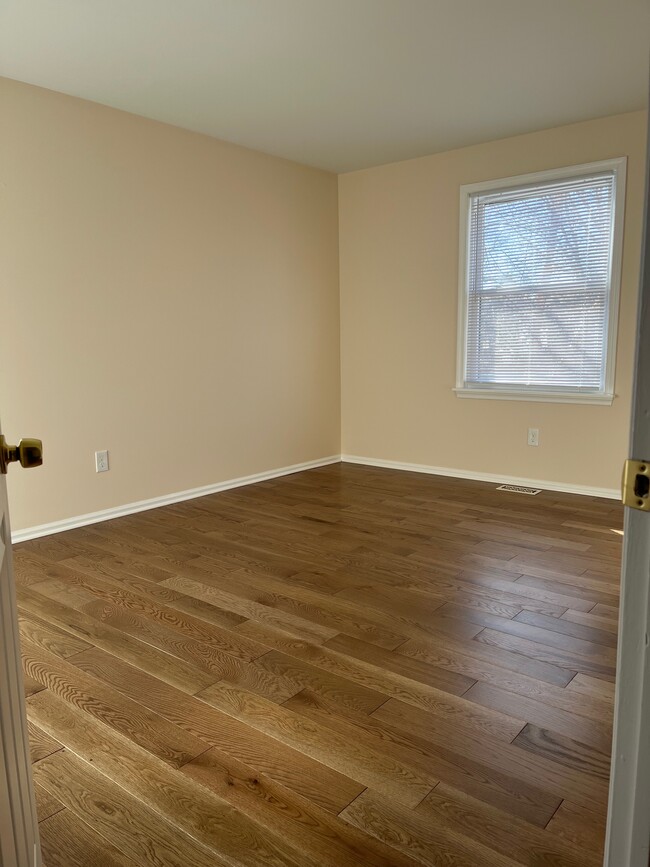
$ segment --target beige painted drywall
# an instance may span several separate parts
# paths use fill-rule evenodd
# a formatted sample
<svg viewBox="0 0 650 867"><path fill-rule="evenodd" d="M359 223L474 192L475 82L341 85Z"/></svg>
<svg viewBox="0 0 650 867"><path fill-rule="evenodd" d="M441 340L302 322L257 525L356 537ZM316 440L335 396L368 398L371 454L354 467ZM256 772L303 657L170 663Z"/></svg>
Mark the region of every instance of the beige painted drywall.
<svg viewBox="0 0 650 867"><path fill-rule="evenodd" d="M336 176L94 104L0 78L0 417L9 439L33 434L44 438L47 462L39 471L10 470L9 490L15 530L332 455L341 450L339 381L342 374L342 449L344 454L598 487L616 487L626 451L643 197L645 114L636 113L568 126L340 176L338 225ZM454 397L457 288L458 188L461 184L627 154L628 190L615 402L612 407L462 400ZM94 473L94 450L110 449L111 472ZM526 447L526 428L540 428L540 448ZM342 371L339 367L339 244L340 251Z"/></svg>
<svg viewBox="0 0 650 867"><path fill-rule="evenodd" d="M337 185L336 176L78 99L4 79L0 83L0 409L4 433L11 439L28 435L43 437L46 457L43 468L26 472L12 467L8 477L13 528L19 529L336 454L340 452L339 333ZM93 470L96 449L110 449L111 472L99 475Z"/></svg>
<svg viewBox="0 0 650 867"><path fill-rule="evenodd" d="M343 454L603 488L617 488L627 450L643 204L645 156L645 112L636 112L539 132L339 176L339 199L342 371L342 448ZM457 321L459 185L621 156L629 157L615 399L612 407L528 402L458 399L451 390L455 383ZM527 428L540 428L540 447L527 447Z"/></svg>

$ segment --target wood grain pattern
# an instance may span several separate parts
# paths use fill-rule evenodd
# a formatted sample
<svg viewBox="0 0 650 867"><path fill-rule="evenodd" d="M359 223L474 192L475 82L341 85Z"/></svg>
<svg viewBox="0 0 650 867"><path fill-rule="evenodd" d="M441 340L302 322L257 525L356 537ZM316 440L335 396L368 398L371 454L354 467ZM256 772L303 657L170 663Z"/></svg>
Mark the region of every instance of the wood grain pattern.
<svg viewBox="0 0 650 867"><path fill-rule="evenodd" d="M577 674L567 686L567 692L573 694L578 693L582 695L593 697L605 701L612 701L614 697L614 684L597 678L581 672Z"/></svg>
<svg viewBox="0 0 650 867"><path fill-rule="evenodd" d="M402 643L405 637L395 630L394 620L371 611L360 612L359 607L342 599L327 597L293 585L293 576L283 580L267 576L258 576L244 570L238 570L225 576L215 575L204 582L242 598L323 626L345 634L360 638L374 644L391 649ZM206 558L198 558L199 563Z"/></svg>
<svg viewBox="0 0 650 867"><path fill-rule="evenodd" d="M548 793L572 800L582 806L592 807L607 804L608 786L599 776L576 766L577 758L568 766L556 760L554 754L539 754L535 751L526 749L523 740L520 745L508 745L464 733L455 742L450 736L449 730L441 728L430 714L391 699L372 714L375 718L394 726L404 728L431 744L432 751L451 747L455 752L495 770L503 770L523 782L533 783Z"/></svg>
<svg viewBox="0 0 650 867"><path fill-rule="evenodd" d="M607 631L615 638L617 638L618 632L618 618L615 619L608 617L599 616L593 613L595 609L588 613L578 611L574 611L569 609L561 616L561 620L596 628L601 631Z"/></svg>
<svg viewBox="0 0 650 867"><path fill-rule="evenodd" d="M590 673L602 679L613 681L615 676L615 650L611 648L603 648L600 654L594 659L594 654L563 650L559 648L553 648L530 639L516 637L504 634L491 629L486 629L478 635L476 640L489 646L511 651L524 656L535 662L557 667L570 673L571 679L578 671Z"/></svg>
<svg viewBox="0 0 650 867"><path fill-rule="evenodd" d="M98 836L90 827L70 810L64 809L52 818L42 822L40 829L42 854L44 867L87 867L91 864L95 867L136 867L136 862L125 855L107 840Z"/></svg>
<svg viewBox="0 0 650 867"><path fill-rule="evenodd" d="M175 630L191 641L204 642L227 654L249 661L260 655L265 649L219 626L210 624L202 620L182 613L173 607L169 607L160 599L152 600L149 595L130 590L125 590L108 581L96 577L92 577L71 569L69 575L55 582L47 581L40 584L38 592L53 598L58 598L70 606L77 597L79 610L99 610L96 605L103 602L108 607L116 605L167 629Z"/></svg>
<svg viewBox="0 0 650 867"><path fill-rule="evenodd" d="M312 690L344 708L354 709L369 713L385 702L387 696L379 691L367 688L288 655L274 651L270 651L256 661L259 666L275 676L281 676L293 685L292 696L306 687Z"/></svg>
<svg viewBox="0 0 650 867"><path fill-rule="evenodd" d="M337 652L330 648L313 644L257 622L249 621L237 629L279 651L331 673L347 679L363 687L402 699L418 707L435 709L443 696L446 701L449 695L464 693L473 681L467 677L427 668L426 680L433 680L436 686L429 685L397 671L386 669L355 656ZM400 660L395 659L392 667L405 666ZM408 672L415 671L418 666L413 666ZM338 641L348 637L337 636Z"/></svg>
<svg viewBox="0 0 650 867"><path fill-rule="evenodd" d="M610 750L600 750L567 736L561 735L551 730L541 728L529 723L512 743L524 749L557 762L564 767L571 767L608 782L609 779Z"/></svg>
<svg viewBox="0 0 650 867"><path fill-rule="evenodd" d="M30 748L30 756L32 763L36 762L63 748L61 744L49 736L44 732L30 720L28 720L28 736Z"/></svg>
<svg viewBox="0 0 650 867"><path fill-rule="evenodd" d="M187 775L181 774L96 720L86 720L82 731L77 719L80 711L47 692L31 698L32 710L48 730L56 733L76 756L92 764L92 768L121 788L134 794L143 805L161 816L181 834L188 833L207 850L211 850L223 857L254 867L259 864L300 866L309 863L274 833L261 831L255 823ZM46 776L44 787L51 786L50 776ZM42 763L34 767L40 778ZM60 754L64 762L68 752Z"/></svg>
<svg viewBox="0 0 650 867"><path fill-rule="evenodd" d="M430 704L426 709L435 712L437 721L442 724L457 726L468 730L486 734L499 740L511 742L523 726L522 721L512 714L508 716L501 714L497 711L493 713L477 712L477 708L471 708L464 699L465 693L462 698L446 695L441 691L436 697L432 691ZM368 647L362 647L359 642L340 636L326 644L327 646L350 655L371 660L379 667L393 666L393 661L373 648L371 656L367 652ZM420 679L422 669L427 669L427 665L417 661L406 657L404 669L398 654L396 659L403 675L406 671L412 679Z"/></svg>
<svg viewBox="0 0 650 867"><path fill-rule="evenodd" d="M456 867L475 867L480 864L486 867L515 867L517 862L473 840L464 832L459 832L433 823L416 812L401 809L389 800L367 790L341 814L346 821L368 831L379 839L389 842L399 851L411 854L422 864L436 867L448 862Z"/></svg>
<svg viewBox="0 0 650 867"><path fill-rule="evenodd" d="M515 620L550 631L577 638L593 644L602 645L615 648L617 644L617 638L611 628L611 623L607 629L600 628L594 618L589 621L590 615L579 612L566 611L560 618L553 618L527 611L523 611L516 616Z"/></svg>
<svg viewBox="0 0 650 867"><path fill-rule="evenodd" d="M304 618L278 611L274 608L257 602L248 600L235 594L225 592L216 587L189 579L179 576L165 580L164 585L206 602L213 602L247 618L257 620L277 627L310 640L323 641L337 634L337 630L312 623Z"/></svg>
<svg viewBox="0 0 650 867"><path fill-rule="evenodd" d="M174 867L187 867L188 863L201 867L212 867L229 863L215 852L207 849L177 828L161 820L160 816L88 764L75 757L67 750L46 759L34 767L34 780L57 798L78 820L91 826L102 839L111 843L122 853L139 865L170 865ZM54 849L62 855L61 844Z"/></svg>
<svg viewBox="0 0 650 867"><path fill-rule="evenodd" d="M95 646L105 649L116 657L133 662L162 680L171 683L191 694L215 681L215 677L157 650L146 643L108 626L90 616L25 589L21 594L20 602L27 610L40 616L48 616L58 626L76 636L83 636Z"/></svg>
<svg viewBox="0 0 650 867"><path fill-rule="evenodd" d="M482 705L529 721L539 727L548 729L591 745L606 753L611 752L612 728L601 720L590 720L541 701L512 693L484 683L477 683L463 695L465 699L476 702Z"/></svg>
<svg viewBox="0 0 650 867"><path fill-rule="evenodd" d="M440 784L418 807L416 812L432 824L448 828L461 833L466 833L473 839L489 848L520 863L525 863L530 857L530 853L534 852L537 863L562 867L599 867L599 861L592 850L586 855L581 847L556 838L544 830L538 829L504 813L490 805L480 802L444 784Z"/></svg>
<svg viewBox="0 0 650 867"><path fill-rule="evenodd" d="M88 642L74 636L64 630L50 624L44 624L41 618L28 614L19 608L19 630L21 639L26 639L38 646L64 659L65 659L93 646Z"/></svg>
<svg viewBox="0 0 650 867"><path fill-rule="evenodd" d="M34 782L34 789L37 812L38 822L43 822L53 815L65 809L63 804L40 785Z"/></svg>
<svg viewBox="0 0 650 867"><path fill-rule="evenodd" d="M178 767L208 748L208 744L189 734L153 712L68 663L54 657L24 641L23 646L23 665L28 673L47 687L45 699L55 695L82 710L88 722L91 717L101 720L114 729L128 734L129 738L174 767ZM33 699L42 694L37 692Z"/></svg>
<svg viewBox="0 0 650 867"><path fill-rule="evenodd" d="M462 644L453 644L448 640L437 639L419 640L408 640L396 650L398 654L411 657L462 673L477 680L482 678L475 676L485 664L494 666L499 670L508 670L547 683L563 687L575 676L576 671L558 665L558 659L561 655L543 647L540 651L541 657L535 657L532 647L527 655L522 652L527 646L519 643L520 640L491 629L483 629L476 637L472 643Z"/></svg>
<svg viewBox="0 0 650 867"><path fill-rule="evenodd" d="M23 674L23 678L24 692L26 698L35 693L45 688L42 684L25 674Z"/></svg>
<svg viewBox="0 0 650 867"><path fill-rule="evenodd" d="M423 737L370 715L347 713L344 719L339 716L335 707L307 689L285 702L285 706L373 749L378 748L408 765L441 780L454 781L465 791L473 792L491 803L502 804L510 813L524 817L531 823L544 827L559 805L559 799L505 773L500 773L440 743L435 744ZM455 730L447 728L444 735L451 744L463 741Z"/></svg>
<svg viewBox="0 0 650 867"><path fill-rule="evenodd" d="M251 769L214 748L183 767L183 772L198 781L266 829L278 833L300 851L304 852L317 863L356 867L360 864L382 867L413 867L414 861L341 821L309 800L285 788L264 775L251 773Z"/></svg>
<svg viewBox="0 0 650 867"><path fill-rule="evenodd" d="M583 807L579 807L566 800L564 800L548 824L546 829L549 834L561 836L580 848L585 848L595 853L598 858L604 850L605 838L605 826L601 815Z"/></svg>
<svg viewBox="0 0 650 867"><path fill-rule="evenodd" d="M532 499L497 491L487 484L356 466L334 465L16 545L16 567L36 792L47 867L106 867L269 864L291 867L413 867L418 864L452 867L594 867L602 861L617 642L621 508L610 501L546 492Z"/></svg>
<svg viewBox="0 0 650 867"><path fill-rule="evenodd" d="M292 749L221 712L195 697L188 696L178 690L135 668L119 661L97 648L76 656L74 663L83 670L108 683L162 716L240 762L333 813L337 813L360 793L364 787L300 752Z"/></svg>
<svg viewBox="0 0 650 867"><path fill-rule="evenodd" d="M400 677L417 682L449 694L453 693L461 695L473 684L474 680L463 673L447 671L443 666L438 666L411 656L388 652L347 636L339 635L324 643L327 648L335 651L339 654L357 661L359 669L369 673L373 670L362 663L369 663L375 670L385 673L392 672ZM400 647L408 645L410 641L405 641Z"/></svg>
<svg viewBox="0 0 650 867"><path fill-rule="evenodd" d="M201 692L200 697L214 706L283 743L308 755L320 762L380 792L409 807L416 806L438 781L407 766L383 752L368 748L317 723L305 720L293 712L225 683L218 683Z"/></svg>

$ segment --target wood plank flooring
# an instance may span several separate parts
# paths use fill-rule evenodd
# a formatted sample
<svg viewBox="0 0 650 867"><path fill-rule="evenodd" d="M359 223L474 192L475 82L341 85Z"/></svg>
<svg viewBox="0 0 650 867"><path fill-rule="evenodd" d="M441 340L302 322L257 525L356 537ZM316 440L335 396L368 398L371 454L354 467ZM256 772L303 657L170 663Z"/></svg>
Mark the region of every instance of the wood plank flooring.
<svg viewBox="0 0 650 867"><path fill-rule="evenodd" d="M338 464L17 545L14 551L34 776L46 867L213 867L217 865L290 865L294 867L435 867L598 867L602 862L613 709L622 509L614 502L546 492L534 498L498 491L490 484Z"/></svg>

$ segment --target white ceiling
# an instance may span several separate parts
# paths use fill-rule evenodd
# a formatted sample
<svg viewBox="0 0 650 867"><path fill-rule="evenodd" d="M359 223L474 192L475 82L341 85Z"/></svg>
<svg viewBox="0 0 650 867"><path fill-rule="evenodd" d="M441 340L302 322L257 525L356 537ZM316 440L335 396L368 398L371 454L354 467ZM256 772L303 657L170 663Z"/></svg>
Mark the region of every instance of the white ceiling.
<svg viewBox="0 0 650 867"><path fill-rule="evenodd" d="M0 7L0 75L71 94L326 169L344 171L642 107L647 101L650 0L2 0Z"/></svg>

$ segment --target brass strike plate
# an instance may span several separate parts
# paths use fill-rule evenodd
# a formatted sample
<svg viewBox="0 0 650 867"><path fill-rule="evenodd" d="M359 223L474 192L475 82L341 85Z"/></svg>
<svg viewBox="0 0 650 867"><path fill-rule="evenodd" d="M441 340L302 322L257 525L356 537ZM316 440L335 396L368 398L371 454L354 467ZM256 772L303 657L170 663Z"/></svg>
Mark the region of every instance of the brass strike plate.
<svg viewBox="0 0 650 867"><path fill-rule="evenodd" d="M632 459L627 459L624 465L622 485L622 501L625 506L644 511L650 511L650 461L644 461Z"/></svg>

